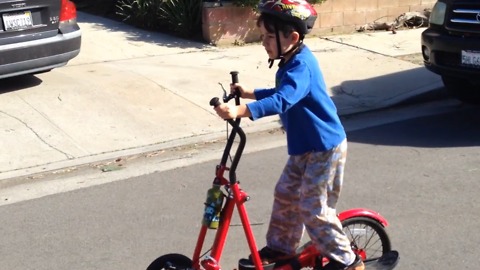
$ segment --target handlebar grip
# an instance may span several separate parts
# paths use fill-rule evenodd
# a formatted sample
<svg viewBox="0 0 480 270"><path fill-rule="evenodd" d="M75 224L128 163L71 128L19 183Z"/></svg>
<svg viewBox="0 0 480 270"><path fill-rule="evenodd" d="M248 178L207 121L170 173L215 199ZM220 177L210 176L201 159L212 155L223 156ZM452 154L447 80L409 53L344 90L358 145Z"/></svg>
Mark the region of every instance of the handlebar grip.
<svg viewBox="0 0 480 270"><path fill-rule="evenodd" d="M232 71L230 72L232 79L232 84L238 83L239 82L238 77L239 72L237 71Z"/></svg>
<svg viewBox="0 0 480 270"><path fill-rule="evenodd" d="M216 107L220 105L221 105L220 101L218 97L215 97L211 99L209 104L214 107Z"/></svg>
<svg viewBox="0 0 480 270"><path fill-rule="evenodd" d="M232 80L232 84L238 83L239 81L238 76L239 72L237 71L232 71L230 72ZM239 88L235 89L235 95L238 97L242 96L241 95L240 91L237 89Z"/></svg>

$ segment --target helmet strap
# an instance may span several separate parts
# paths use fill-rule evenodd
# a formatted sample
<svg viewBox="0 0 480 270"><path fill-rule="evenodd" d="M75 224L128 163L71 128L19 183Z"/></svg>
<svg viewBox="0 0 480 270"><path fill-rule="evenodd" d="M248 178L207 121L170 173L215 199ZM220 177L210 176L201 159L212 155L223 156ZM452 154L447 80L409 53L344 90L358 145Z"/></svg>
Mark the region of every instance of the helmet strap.
<svg viewBox="0 0 480 270"><path fill-rule="evenodd" d="M274 59L270 59L270 57L268 60L269 66L270 69L273 65L274 61Z"/></svg>
<svg viewBox="0 0 480 270"><path fill-rule="evenodd" d="M281 59L281 63L283 61L284 57L284 56L281 52L281 46L279 34L280 34L278 28L276 21L274 25L276 40L277 46L277 50L278 56L273 59L268 58L269 68L271 68L272 67L275 60L277 59Z"/></svg>
<svg viewBox="0 0 480 270"><path fill-rule="evenodd" d="M304 35L301 36L300 39L294 46L284 53L281 53L281 44L279 34L280 36L280 32L278 29L277 23L274 24L276 38L277 48L277 50L278 54L276 58L272 59L268 59L269 67L270 68L272 67L275 60L278 59L280 60L279 65L280 66L284 64L285 60L285 55L286 55L300 47L301 44L303 43Z"/></svg>

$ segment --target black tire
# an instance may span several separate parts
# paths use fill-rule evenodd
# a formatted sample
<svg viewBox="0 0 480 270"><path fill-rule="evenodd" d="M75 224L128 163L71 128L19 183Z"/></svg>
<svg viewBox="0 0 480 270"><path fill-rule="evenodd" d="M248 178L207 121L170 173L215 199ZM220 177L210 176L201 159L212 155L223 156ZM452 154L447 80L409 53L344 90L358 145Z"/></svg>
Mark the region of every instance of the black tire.
<svg viewBox="0 0 480 270"><path fill-rule="evenodd" d="M189 270L193 269L193 263L191 259L183 255L179 254L168 254L159 257L150 264L146 270Z"/></svg>
<svg viewBox="0 0 480 270"><path fill-rule="evenodd" d="M453 97L461 101L469 104L480 105L480 83L475 84L464 78L459 78L447 76L442 76L442 80L446 88L448 93Z"/></svg>
<svg viewBox="0 0 480 270"><path fill-rule="evenodd" d="M390 239L383 225L374 219L365 217L354 217L342 221L343 230L349 239L353 250L362 257L364 261L368 261L377 259L387 252L391 251L391 244Z"/></svg>

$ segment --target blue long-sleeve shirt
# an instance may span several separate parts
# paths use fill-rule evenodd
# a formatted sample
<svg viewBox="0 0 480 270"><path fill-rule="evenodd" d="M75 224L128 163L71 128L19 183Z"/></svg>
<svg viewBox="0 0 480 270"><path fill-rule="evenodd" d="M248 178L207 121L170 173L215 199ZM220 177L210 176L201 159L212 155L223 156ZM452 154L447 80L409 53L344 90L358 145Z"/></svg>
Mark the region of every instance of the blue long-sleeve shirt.
<svg viewBox="0 0 480 270"><path fill-rule="evenodd" d="M317 60L311 51L307 46L302 45L297 53L283 65L279 67L276 76L275 88L267 89L256 89L254 93L257 101L246 104L253 120L272 115L279 114L287 136L288 155L300 155L312 151L316 152L329 150L340 144L346 137L344 129L338 116L336 107L329 95Z"/></svg>

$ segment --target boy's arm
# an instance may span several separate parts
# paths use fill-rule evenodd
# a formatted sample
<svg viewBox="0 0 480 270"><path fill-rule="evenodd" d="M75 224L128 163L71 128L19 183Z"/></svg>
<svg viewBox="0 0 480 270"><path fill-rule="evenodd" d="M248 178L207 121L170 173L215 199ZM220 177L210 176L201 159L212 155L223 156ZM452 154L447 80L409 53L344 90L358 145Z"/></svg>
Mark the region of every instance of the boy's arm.
<svg viewBox="0 0 480 270"><path fill-rule="evenodd" d="M268 97L274 94L275 92L275 88L270 88L266 89L255 89L253 94L254 94L255 101L256 100L260 100L264 98Z"/></svg>
<svg viewBox="0 0 480 270"><path fill-rule="evenodd" d="M309 88L311 73L307 66L300 62L291 63L290 69L284 73L277 89L270 90L268 89L258 91L254 91L257 97L257 102L248 103L248 108L251 115L251 119L254 120L267 116L283 113L293 106L306 96L309 92ZM266 94L263 98L256 94Z"/></svg>
<svg viewBox="0 0 480 270"><path fill-rule="evenodd" d="M237 108L237 117L251 117L251 114L247 106L245 105L247 104L243 104L236 106Z"/></svg>

